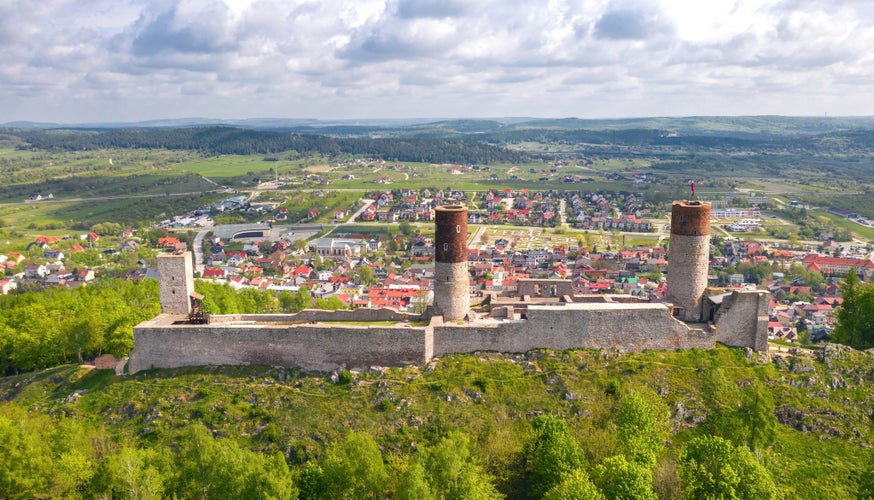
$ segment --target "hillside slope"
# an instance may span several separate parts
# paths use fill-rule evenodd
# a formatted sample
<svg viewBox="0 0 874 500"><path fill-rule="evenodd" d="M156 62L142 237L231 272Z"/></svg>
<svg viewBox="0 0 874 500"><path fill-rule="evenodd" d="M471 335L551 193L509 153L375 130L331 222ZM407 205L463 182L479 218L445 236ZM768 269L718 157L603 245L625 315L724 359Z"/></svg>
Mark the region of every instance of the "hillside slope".
<svg viewBox="0 0 874 500"><path fill-rule="evenodd" d="M860 352L832 344L816 351L794 350L775 353L772 361L739 349L719 348L707 351L621 353L605 351L530 352L524 355L451 355L422 367L374 369L366 373L315 374L265 367L216 367L150 371L123 377L70 365L0 380L0 420L0 431L24 409L32 420L45 418L48 426L80 426L92 438L79 453L98 472L80 477L77 491L86 496L108 489L98 480L127 445L181 454L192 427L205 426L216 439L260 456L284 456L296 486L306 485L308 462L330 466L332 444L340 442L353 430L373 437L388 468L403 472L417 451L459 429L471 438L471 455L508 498L530 498L526 485L525 443L530 440L532 419L544 413L564 419L591 467L622 451L615 413L624 394L637 393L665 403L671 435L653 473L653 488L665 498L680 495L681 473L676 469L685 444L698 435L713 434L752 448L786 498L854 498L874 440L874 351ZM179 477L164 481L164 491L187 491ZM401 486L389 478L381 491L388 494ZM0 448L10 453L8 439Z"/></svg>

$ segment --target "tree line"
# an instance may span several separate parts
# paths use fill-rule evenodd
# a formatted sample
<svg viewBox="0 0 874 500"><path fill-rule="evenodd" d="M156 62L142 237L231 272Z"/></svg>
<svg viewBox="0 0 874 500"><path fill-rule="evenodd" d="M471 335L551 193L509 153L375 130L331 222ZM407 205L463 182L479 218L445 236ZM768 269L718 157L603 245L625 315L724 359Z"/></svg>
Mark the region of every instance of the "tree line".
<svg viewBox="0 0 874 500"><path fill-rule="evenodd" d="M446 138L343 138L324 135L305 135L281 132L222 127L193 127L176 129L123 129L103 131L57 130L30 130L18 132L30 147L47 150L76 151L113 148L142 149L194 150L207 155L234 154L244 155L257 154L272 154L287 151L295 151L301 154L316 154L332 156L342 154L363 155L397 161L470 164L481 163L521 163L529 159L525 153L513 151L473 139L469 140Z"/></svg>

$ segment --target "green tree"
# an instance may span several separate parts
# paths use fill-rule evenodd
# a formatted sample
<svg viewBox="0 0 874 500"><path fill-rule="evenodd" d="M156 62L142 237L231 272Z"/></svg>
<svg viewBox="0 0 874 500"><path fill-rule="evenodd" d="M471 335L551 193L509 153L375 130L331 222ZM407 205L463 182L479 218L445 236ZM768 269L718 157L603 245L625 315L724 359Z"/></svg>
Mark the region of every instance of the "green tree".
<svg viewBox="0 0 874 500"><path fill-rule="evenodd" d="M735 454L734 459L740 472L740 481L737 488L738 497L742 499L760 499L765 500L778 498L778 492L772 477L765 467L758 462L753 454L747 447L740 446L735 449Z"/></svg>
<svg viewBox="0 0 874 500"><path fill-rule="evenodd" d="M292 294L292 299L290 311L293 312L299 312L305 309L312 307L312 295L308 287L300 287L299 290Z"/></svg>
<svg viewBox="0 0 874 500"><path fill-rule="evenodd" d="M0 409L0 496L7 498L33 498L46 495L53 472L52 453L41 431L37 426L42 420L32 420L26 411L11 404L5 404Z"/></svg>
<svg viewBox="0 0 874 500"><path fill-rule="evenodd" d="M650 469L643 465L627 461L623 455L617 455L606 459L595 467L593 474L594 483L607 498L650 500L656 500L657 496L652 487L652 474Z"/></svg>
<svg viewBox="0 0 874 500"><path fill-rule="evenodd" d="M774 397L764 384L757 379L753 379L744 391L742 397L743 401L738 411L744 425L744 440L749 447L756 449L769 445L773 440L776 429L776 421ZM736 441L737 444L743 444Z"/></svg>
<svg viewBox="0 0 874 500"><path fill-rule="evenodd" d="M236 442L226 439L214 439L206 428L198 424L190 427L178 440L179 452L175 455L174 468L179 474L174 490L179 497L190 496L226 498L287 498L294 493L288 466L281 454L267 455L242 449Z"/></svg>
<svg viewBox="0 0 874 500"><path fill-rule="evenodd" d="M302 500L318 500L324 498L327 492L327 486L322 468L316 462L308 461L301 470L298 481L299 497Z"/></svg>
<svg viewBox="0 0 874 500"><path fill-rule="evenodd" d="M532 434L524 446L524 453L526 465L526 471L529 477L528 483L533 496L540 497L561 482L563 475L578 469L584 469L586 464L584 455L579 444L570 433L566 423L562 420L551 415L544 414L534 418L532 422Z"/></svg>
<svg viewBox="0 0 874 500"><path fill-rule="evenodd" d="M694 439L687 444L680 461L686 497L691 499L712 498L737 499L773 499L777 497L777 490L772 478L765 468L757 462L751 452L746 447L736 447L727 440L717 436L703 436Z"/></svg>
<svg viewBox="0 0 874 500"><path fill-rule="evenodd" d="M868 460L868 466L861 474L859 478L857 492L857 497L861 500L874 500L874 455L872 455L872 459Z"/></svg>
<svg viewBox="0 0 874 500"><path fill-rule="evenodd" d="M106 458L101 463L93 487L94 491L98 493L106 493L115 498L146 499L159 499L164 497L166 476L170 468L170 459L162 454L159 448L141 449L125 446L116 453Z"/></svg>
<svg viewBox="0 0 874 500"><path fill-rule="evenodd" d="M410 222L406 221L401 221L398 226L399 232L405 236L409 237L413 232L413 227Z"/></svg>
<svg viewBox="0 0 874 500"><path fill-rule="evenodd" d="M727 379L724 371L718 367L710 367L703 371L702 390L702 395L706 406L709 410L709 414L706 420L702 424L710 433L729 438L737 435L742 432L738 427L743 425L738 416L737 411L741 403L741 393L737 386Z"/></svg>
<svg viewBox="0 0 874 500"><path fill-rule="evenodd" d="M856 274L855 269L851 269L845 277L840 287L842 294L843 302L837 313L837 324L832 336L832 340L861 350L874 347L874 285L862 283Z"/></svg>
<svg viewBox="0 0 874 500"><path fill-rule="evenodd" d="M437 498L482 500L502 498L495 488L492 479L473 458L470 451L470 438L461 432L453 431L434 445L427 447L422 453L421 459L425 470L428 471L428 482L432 491Z"/></svg>
<svg viewBox="0 0 874 500"><path fill-rule="evenodd" d="M344 302L337 296L332 296L326 299L324 298L317 298L315 306L318 309L335 311L341 309L347 309L348 305Z"/></svg>
<svg viewBox="0 0 874 500"><path fill-rule="evenodd" d="M357 266L352 270L351 277L353 280L362 285L371 285L377 282L375 274L373 270L370 266L361 264Z"/></svg>
<svg viewBox="0 0 874 500"><path fill-rule="evenodd" d="M351 432L344 440L333 444L328 448L323 466L325 484L327 485L327 496L333 498L378 498L382 497L387 485L388 477L381 453L376 443L369 434L362 432Z"/></svg>
<svg viewBox="0 0 874 500"><path fill-rule="evenodd" d="M668 419L670 412L666 405L654 394L647 397L635 392L630 392L623 395L617 410L616 422L620 447L627 458L631 461L651 469L655 466L664 448L664 444L669 435L669 424Z"/></svg>
<svg viewBox="0 0 874 500"><path fill-rule="evenodd" d="M433 492L430 485L423 465L418 462L414 462L408 468L403 476L396 492L394 498L398 500L436 500L437 496Z"/></svg>
<svg viewBox="0 0 874 500"><path fill-rule="evenodd" d="M588 474L583 469L576 469L563 475L561 481L543 495L543 500L607 500L605 496L591 480Z"/></svg>

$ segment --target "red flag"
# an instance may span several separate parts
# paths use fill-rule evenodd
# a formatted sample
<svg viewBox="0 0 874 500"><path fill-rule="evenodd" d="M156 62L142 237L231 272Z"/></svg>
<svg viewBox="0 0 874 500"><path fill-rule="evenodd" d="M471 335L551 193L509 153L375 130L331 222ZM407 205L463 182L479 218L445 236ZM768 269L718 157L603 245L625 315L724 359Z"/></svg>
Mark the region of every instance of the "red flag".
<svg viewBox="0 0 874 500"><path fill-rule="evenodd" d="M691 180L690 183L691 193L691 197L694 198L695 194L695 189L694 180Z"/></svg>

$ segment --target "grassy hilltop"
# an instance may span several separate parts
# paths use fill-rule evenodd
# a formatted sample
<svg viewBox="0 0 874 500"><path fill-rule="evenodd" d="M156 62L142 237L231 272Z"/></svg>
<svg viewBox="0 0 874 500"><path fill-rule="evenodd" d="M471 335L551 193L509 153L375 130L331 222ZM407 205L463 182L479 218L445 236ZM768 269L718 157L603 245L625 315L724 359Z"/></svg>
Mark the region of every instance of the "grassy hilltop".
<svg viewBox="0 0 874 500"><path fill-rule="evenodd" d="M452 355L420 367L375 370L365 373L316 374L266 367L209 367L151 371L123 377L69 365L0 380L0 431L5 462L0 468L11 474L28 474L13 462L23 451L15 430L26 432L31 451L43 451L45 472L32 465L31 474L49 473L42 483L33 478L30 493L92 496L112 491L120 497L159 484L161 493L191 496L220 480L211 478L217 464L171 465L207 445L224 469L260 467L286 486L261 482L261 490L283 495L312 492L314 478L324 480L339 470L346 476L371 477L381 497L404 491L420 460L435 460L441 443L451 442L471 453L466 466L507 498L536 498L537 465L531 455L533 428L546 414L566 423L572 446L582 451L581 467L604 490L624 481L605 473L621 454L633 462L637 448L630 449L622 415L630 394L642 397L649 410L636 417L636 428L664 428L668 439L652 444L654 452L644 475L661 498L676 498L691 487L684 476L684 449L699 436L715 435L749 448L785 498L853 498L866 479L864 464L871 464L874 439L874 354L831 345L817 351L777 352L772 362L740 349L719 348L709 351L623 353L604 351L537 351L522 355ZM353 450L373 458L372 469L343 469L343 456ZM125 476L119 463L127 463L129 476ZM255 477L249 469L237 478ZM81 468L68 465L74 456ZM466 443L454 430L470 437ZM10 485L0 477L0 489Z"/></svg>

